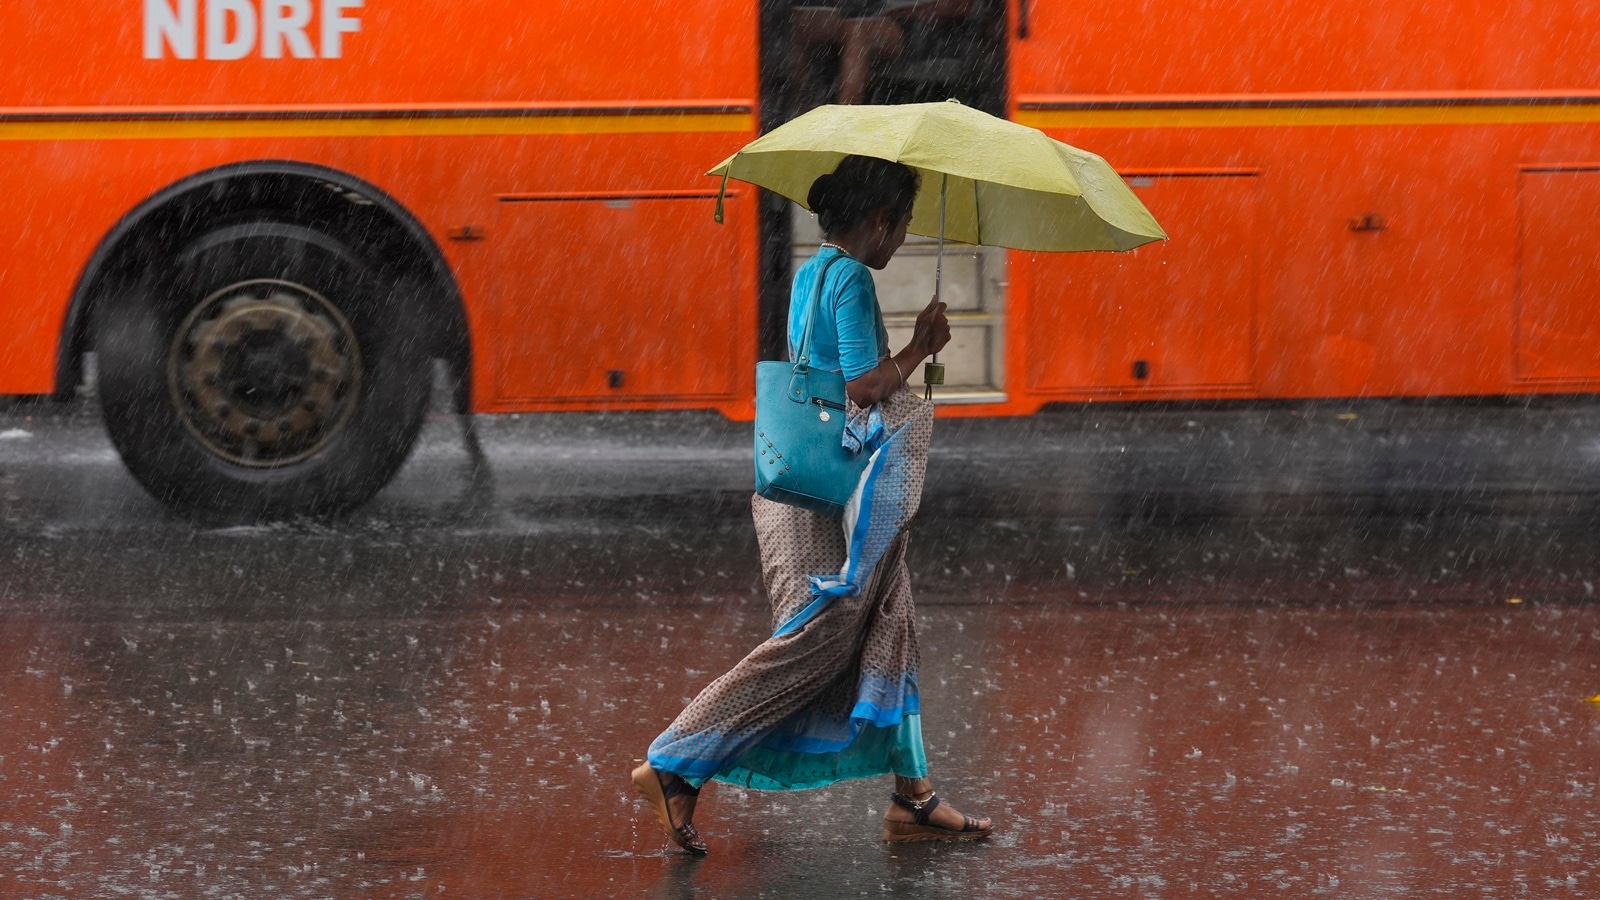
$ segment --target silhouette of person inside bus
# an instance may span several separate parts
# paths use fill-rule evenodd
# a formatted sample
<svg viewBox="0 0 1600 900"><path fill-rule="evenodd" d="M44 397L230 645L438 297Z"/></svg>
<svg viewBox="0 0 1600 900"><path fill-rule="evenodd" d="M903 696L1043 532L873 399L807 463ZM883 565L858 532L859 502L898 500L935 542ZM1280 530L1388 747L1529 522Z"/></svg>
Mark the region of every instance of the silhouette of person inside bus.
<svg viewBox="0 0 1600 900"><path fill-rule="evenodd" d="M900 80L913 92L920 86L928 96L885 96L888 102L943 99L960 91L959 84L972 79L973 48L979 38L972 27L983 11L981 0L841 0L837 3L796 5L791 12L791 36L793 43L793 86L801 112L811 105L813 70L820 49L836 50L838 72L833 100L841 105L868 102L875 76Z"/></svg>
<svg viewBox="0 0 1600 900"><path fill-rule="evenodd" d="M937 298L918 315L909 344L891 356L870 270L883 270L904 241L920 179L900 163L852 155L814 182L807 197L826 238L816 255L795 273L789 321L791 355L809 330L805 354L811 367L844 374L850 419L886 432L883 463L914 475L894 488L871 482L892 495L857 509L871 528L885 527L881 558L851 591L829 593L835 583L812 577L836 571L849 552L841 519L754 495L752 509L775 632L736 665L705 688L654 741L632 779L671 841L694 855L708 852L693 822L699 793L713 779L760 790L803 790L848 779L892 775L895 783L881 826L885 841L967 840L988 837L993 823L958 812L934 794L922 739L918 644L906 550L909 534L903 517L915 512L933 421L931 405L906 386L907 373L949 343L951 326ZM879 518L880 502L896 509L902 518Z"/></svg>

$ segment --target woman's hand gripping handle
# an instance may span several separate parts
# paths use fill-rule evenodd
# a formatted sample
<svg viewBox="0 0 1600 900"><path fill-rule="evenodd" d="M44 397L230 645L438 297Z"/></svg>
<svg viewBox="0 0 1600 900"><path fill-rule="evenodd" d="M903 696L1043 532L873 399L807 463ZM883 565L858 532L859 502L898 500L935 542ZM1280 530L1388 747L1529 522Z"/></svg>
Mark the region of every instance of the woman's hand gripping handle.
<svg viewBox="0 0 1600 900"><path fill-rule="evenodd" d="M918 314L911 340L900 352L886 358L873 370L847 383L847 392L851 400L861 407L867 407L886 398L905 385L906 380L919 364L945 347L950 342L951 334L945 303L935 298Z"/></svg>
<svg viewBox="0 0 1600 900"><path fill-rule="evenodd" d="M923 354L912 362L913 366L927 357L935 354L948 344L951 338L950 324L946 315L947 305L935 297L930 303L917 317L911 342L906 349L918 348Z"/></svg>

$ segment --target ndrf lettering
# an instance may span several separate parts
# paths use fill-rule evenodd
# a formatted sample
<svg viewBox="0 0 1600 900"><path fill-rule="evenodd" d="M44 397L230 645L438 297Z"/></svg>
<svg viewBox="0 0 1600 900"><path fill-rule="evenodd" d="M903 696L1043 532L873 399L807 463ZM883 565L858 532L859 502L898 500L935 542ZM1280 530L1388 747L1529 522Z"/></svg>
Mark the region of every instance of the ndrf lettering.
<svg viewBox="0 0 1600 900"><path fill-rule="evenodd" d="M203 33L201 27L200 0L144 0L143 53L145 59L161 59L166 49L174 59L197 59L203 35L204 59L223 60L243 59L258 50L263 58L341 58L343 35L359 32L360 20L345 13L363 6L364 0L320 0L318 45L314 48L311 36L314 0L204 0Z"/></svg>

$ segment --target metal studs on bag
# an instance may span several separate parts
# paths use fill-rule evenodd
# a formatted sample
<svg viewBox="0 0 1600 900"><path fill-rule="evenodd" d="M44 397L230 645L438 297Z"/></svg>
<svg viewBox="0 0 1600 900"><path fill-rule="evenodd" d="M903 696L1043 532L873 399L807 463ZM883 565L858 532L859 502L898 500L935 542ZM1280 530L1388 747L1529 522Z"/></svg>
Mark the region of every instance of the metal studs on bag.
<svg viewBox="0 0 1600 900"><path fill-rule="evenodd" d="M769 465L775 465L784 458L771 441L767 439L763 431L758 431L757 435L766 445L766 449L760 450L760 455L765 457ZM787 472L791 470L791 466L787 461L782 464L783 471Z"/></svg>

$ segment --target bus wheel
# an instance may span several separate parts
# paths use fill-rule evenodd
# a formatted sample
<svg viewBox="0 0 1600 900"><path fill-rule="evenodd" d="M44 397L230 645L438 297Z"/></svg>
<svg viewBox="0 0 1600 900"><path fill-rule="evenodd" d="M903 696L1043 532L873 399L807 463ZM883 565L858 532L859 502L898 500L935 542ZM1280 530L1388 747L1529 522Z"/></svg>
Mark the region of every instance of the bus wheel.
<svg viewBox="0 0 1600 900"><path fill-rule="evenodd" d="M178 508L243 520L345 511L367 500L393 476L408 455L427 409L430 367L420 293L329 234L287 223L259 222L213 230L169 260L155 260L128 290L104 302L94 316L101 402L109 434L132 473L155 497Z"/></svg>

